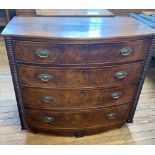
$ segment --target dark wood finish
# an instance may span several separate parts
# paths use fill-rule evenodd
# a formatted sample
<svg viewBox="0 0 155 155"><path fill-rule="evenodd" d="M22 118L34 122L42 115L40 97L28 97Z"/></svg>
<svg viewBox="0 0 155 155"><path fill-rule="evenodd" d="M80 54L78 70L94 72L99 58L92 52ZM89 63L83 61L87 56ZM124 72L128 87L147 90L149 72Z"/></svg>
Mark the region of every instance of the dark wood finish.
<svg viewBox="0 0 155 155"><path fill-rule="evenodd" d="M53 16L64 17L73 17L71 16L78 17L110 17L114 16L114 14L108 10L104 9L36 9L36 15L39 16L50 16L55 17Z"/></svg>
<svg viewBox="0 0 155 155"><path fill-rule="evenodd" d="M112 87L105 89L98 89L100 88L94 89L48 89L34 88L22 87L24 106L26 107L49 109L57 109L62 110L73 109L94 108L105 107L109 106L118 105L122 103L127 103L132 102L136 91L137 87L135 83L134 83L130 85L123 85L112 88ZM112 93L113 94L119 92L122 94L117 98L112 97ZM49 96L54 98L47 100L49 99L45 100L43 98Z"/></svg>
<svg viewBox="0 0 155 155"><path fill-rule="evenodd" d="M136 94L135 99L133 103L133 105L131 109L130 113L128 117L128 122L130 123L134 122L133 121L134 114L138 103L139 98L143 85L146 75L148 70L152 55L154 56L155 50L155 39L153 36L152 41L150 47L147 54L147 59L146 59L143 71L140 82L139 83L138 89ZM128 16L130 16L146 24L147 25L152 27L155 28L155 24L154 23L155 19L154 16L150 16L142 14L136 14L132 13Z"/></svg>
<svg viewBox="0 0 155 155"><path fill-rule="evenodd" d="M127 122L130 123L134 122L133 121L133 119L135 112L138 102L141 92L145 78L149 67L152 55L152 53L155 49L155 37L153 37L152 40L150 47L148 51L147 56L143 70L139 83L137 91L135 97L134 101L132 105L132 109L131 107Z"/></svg>
<svg viewBox="0 0 155 155"><path fill-rule="evenodd" d="M23 66L19 65L18 67L20 82L22 86L27 86L42 87L46 88L46 87L50 88L51 87L55 88L76 87L95 87L106 86L114 84L122 84L124 83L138 81L140 77L143 66L142 62L137 64L129 64L120 65L113 67L92 68L87 68L85 67L77 69L75 67L74 69L68 68L59 68L41 67L35 66L37 67ZM41 80L37 77L42 74L49 74L47 75L54 77L50 80L45 82ZM115 77L116 72L124 71L127 72L127 76L121 79Z"/></svg>
<svg viewBox="0 0 155 155"><path fill-rule="evenodd" d="M62 45L55 44L51 44L46 42L42 42L20 41L14 41L14 45L16 60L20 62L38 63L51 64L61 64L65 65L67 64L96 63L102 63L111 62L126 61L137 60L145 57L149 47L151 39L143 39L145 40L140 40L126 41L118 43L108 42L110 43L96 44L92 44L88 45L88 44L81 45L73 44L74 45L66 44L60 44ZM48 52L48 53L47 57L40 57L37 55L39 51L43 51ZM123 55L122 50L124 50L127 48L131 48L131 53L128 55Z"/></svg>
<svg viewBox="0 0 155 155"><path fill-rule="evenodd" d="M16 41L24 41L29 42L27 41L36 42L46 42L47 44L56 45L54 44L61 45L67 44L72 45L76 44L79 45L79 44L82 45L99 44L110 43L120 43L126 41L126 42L129 41L143 40L148 39L152 39L152 35L150 36L139 36L132 38L128 37L130 38L121 38L115 39L117 38L101 39L95 39L97 40L93 39L92 40L74 39L55 39L49 38L51 39L45 38L31 38L17 37L13 37L13 40Z"/></svg>
<svg viewBox="0 0 155 155"><path fill-rule="evenodd" d="M121 122L125 122L129 112L130 104L125 104L123 105L117 106L115 107L102 109L90 110L69 111L65 112L43 110L39 110L31 109L32 110L27 109L25 110L26 116L27 121L29 125L29 127L34 127L42 129L53 129L57 130L70 129L82 130L82 129L86 130L86 129L98 127L102 126L106 126L115 124L116 125ZM50 122L46 122L44 118L51 117L54 119ZM114 118L107 117L114 112L117 115L113 117ZM66 126L67 123L67 128ZM93 114L93 118L92 116Z"/></svg>
<svg viewBox="0 0 155 155"><path fill-rule="evenodd" d="M109 39L128 38L132 38L136 37L149 36L155 33L155 30L149 27L144 24L137 21L131 18L127 17L105 17L107 18L101 17L96 18L90 17L85 18L79 17L69 17L71 18L65 17L15 17L7 26L2 33L3 36L29 37L34 38L44 38L71 40L71 39L76 40L92 40Z"/></svg>
<svg viewBox="0 0 155 155"><path fill-rule="evenodd" d="M11 69L11 73L14 86L15 93L17 102L17 104L19 112L20 120L22 129L26 129L27 127L25 120L24 111L22 101L22 97L20 87L18 76L16 62L15 63L15 58L13 49L12 45L12 41L11 37L5 37L5 42L8 56L10 68Z"/></svg>
<svg viewBox="0 0 155 155"><path fill-rule="evenodd" d="M154 49L154 39L152 40L155 31L141 23L127 17L103 18L63 18L50 17L26 18L19 17L12 20L1 35L6 36L6 45L11 68L21 121L23 127L31 129L36 132L43 132L66 135L69 134L75 135L78 137L86 134L97 133L109 129L119 127L126 122L132 122L134 114L149 64L151 58L151 54ZM118 54L122 48L127 48L123 50L124 57L120 57ZM54 60L50 55L47 57L49 51L53 51ZM34 54L40 56L40 61ZM40 51L36 53L38 47ZM50 104L51 100L54 105Z"/></svg>
<svg viewBox="0 0 155 155"><path fill-rule="evenodd" d="M105 131L112 129L117 129L121 128L124 124L124 122L119 122L115 123L106 125L98 126L100 127L89 128L85 128L81 129L83 130L70 128L66 129L56 129L56 130L51 128L49 129L45 129L33 127L29 127L29 131L30 131L36 134L37 133L44 133L56 135L60 136L60 135L64 137L65 136L75 136L76 138L80 138L85 136L87 135L98 134Z"/></svg>

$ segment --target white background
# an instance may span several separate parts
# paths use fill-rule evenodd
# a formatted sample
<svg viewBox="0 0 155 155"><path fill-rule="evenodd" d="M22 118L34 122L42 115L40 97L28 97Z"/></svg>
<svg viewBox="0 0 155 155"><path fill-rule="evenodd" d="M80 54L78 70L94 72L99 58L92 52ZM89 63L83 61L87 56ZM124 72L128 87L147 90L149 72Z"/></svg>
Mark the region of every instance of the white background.
<svg viewBox="0 0 155 155"><path fill-rule="evenodd" d="M52 8L59 9L80 9L91 9L95 8L108 9L127 9L131 8L136 9L145 9L143 8L151 9L155 8L155 0L0 0L0 8L15 9L19 9L23 8L28 9L41 9L45 8L52 9Z"/></svg>

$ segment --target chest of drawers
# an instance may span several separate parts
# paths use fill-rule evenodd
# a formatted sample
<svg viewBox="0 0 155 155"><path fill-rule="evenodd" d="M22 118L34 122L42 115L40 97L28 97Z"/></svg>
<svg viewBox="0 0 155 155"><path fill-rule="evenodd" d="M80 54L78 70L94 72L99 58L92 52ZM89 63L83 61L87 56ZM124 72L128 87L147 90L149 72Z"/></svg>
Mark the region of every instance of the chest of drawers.
<svg viewBox="0 0 155 155"><path fill-rule="evenodd" d="M5 38L6 45L14 86L22 129L29 129L38 132L44 132L61 135L72 135L81 136L101 132L105 130L120 127L127 122L131 123L132 121L143 84L150 61L152 52L154 48L155 41L154 37L155 31L141 23L129 17L106 17L96 18L90 17L82 18L78 17L74 18L46 17L15 17L7 26L2 33Z"/></svg>

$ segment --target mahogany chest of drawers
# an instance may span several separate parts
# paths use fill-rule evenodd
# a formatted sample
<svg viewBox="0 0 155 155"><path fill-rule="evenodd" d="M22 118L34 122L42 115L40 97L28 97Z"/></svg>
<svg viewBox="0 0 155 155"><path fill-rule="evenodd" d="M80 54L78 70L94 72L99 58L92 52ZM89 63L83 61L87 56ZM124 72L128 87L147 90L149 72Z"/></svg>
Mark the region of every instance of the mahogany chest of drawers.
<svg viewBox="0 0 155 155"><path fill-rule="evenodd" d="M120 127L127 122L132 122L139 97L150 61L152 52L154 48L155 41L154 37L155 31L141 23L129 17L100 17L96 18L90 17L83 18L77 17L63 17L15 17L7 26L1 34L5 37L6 46L14 85L21 123L22 129L29 129L35 132L45 132L55 134L83 136L84 135L96 133L109 129Z"/></svg>

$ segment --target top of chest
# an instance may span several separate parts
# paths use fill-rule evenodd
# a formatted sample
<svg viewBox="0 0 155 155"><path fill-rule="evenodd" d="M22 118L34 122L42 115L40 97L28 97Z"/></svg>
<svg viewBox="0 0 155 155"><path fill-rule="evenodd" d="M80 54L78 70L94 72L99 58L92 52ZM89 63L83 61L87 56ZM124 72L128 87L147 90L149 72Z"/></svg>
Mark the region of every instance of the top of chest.
<svg viewBox="0 0 155 155"><path fill-rule="evenodd" d="M147 36L155 34L155 30L149 27L144 24L129 17L14 17L6 27L3 31L2 34L4 36L23 37L28 38L41 38L52 39L73 40L98 40L105 39L126 38L132 38L136 37Z"/></svg>

